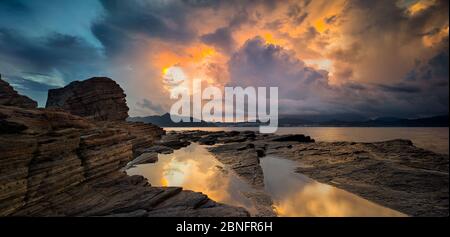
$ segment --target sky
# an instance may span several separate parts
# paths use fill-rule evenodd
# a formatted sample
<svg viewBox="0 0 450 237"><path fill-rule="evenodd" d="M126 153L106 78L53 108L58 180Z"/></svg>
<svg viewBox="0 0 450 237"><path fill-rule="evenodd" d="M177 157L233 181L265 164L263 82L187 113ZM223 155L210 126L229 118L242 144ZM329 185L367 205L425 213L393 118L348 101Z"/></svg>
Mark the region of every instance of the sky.
<svg viewBox="0 0 450 237"><path fill-rule="evenodd" d="M449 103L449 4L448 0L307 0L299 1L277 0L127 0L41 0L0 0L0 73L15 89L37 101L40 106L45 106L48 89L61 87L75 80L82 80L95 76L107 76L118 82L125 91L131 117L168 113L174 101L169 99L173 81L181 78L188 81L201 78L205 86L279 86L279 114L355 116L369 118L391 116L412 118L448 114Z"/></svg>

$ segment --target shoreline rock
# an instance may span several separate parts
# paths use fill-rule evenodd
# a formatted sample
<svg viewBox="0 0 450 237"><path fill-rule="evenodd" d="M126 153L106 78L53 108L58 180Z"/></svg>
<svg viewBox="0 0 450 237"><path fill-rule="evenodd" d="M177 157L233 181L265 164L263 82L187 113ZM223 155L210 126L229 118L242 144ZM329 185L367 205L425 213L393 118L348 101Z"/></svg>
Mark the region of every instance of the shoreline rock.
<svg viewBox="0 0 450 237"><path fill-rule="evenodd" d="M127 164L131 165L143 162L154 162L154 153L168 153L194 142L213 146L209 148L216 158L253 186L258 191L244 194L258 207L262 216L274 215L271 198L263 192L265 178L258 161L266 156L273 155L298 162L297 171L314 179L349 191L369 200L412 216L448 216L449 156L438 154L415 147L409 140L398 140L370 143L342 142L316 142L305 135L273 135L261 134L250 131L218 131L214 132L196 131L172 132L167 133L159 127L149 124L125 122L128 110L123 91L115 82L108 78L93 78L86 81L72 83L66 87L49 92L48 109L36 109L36 102L18 94L5 82L0 80L0 180L0 216L250 216L244 208L217 203L200 193L183 190L179 187L153 187L141 176L128 176L122 171Z"/></svg>
<svg viewBox="0 0 450 237"><path fill-rule="evenodd" d="M245 209L215 202L203 194L185 190L179 187L152 187L143 176L128 176L121 170L131 161L140 156L135 162L146 162L151 161L150 157L140 157L145 153L145 149L152 147L166 133L163 129L150 124L126 122L128 108L125 103L123 91L114 81L106 78L95 78L87 81L72 83L68 86L50 93L53 97L48 99L54 101L48 103L49 107L59 107L51 109L24 108L0 105L0 182L0 216L159 216L165 213L169 216L250 216ZM70 110L70 113L63 111L61 107ZM81 117L73 114L86 116Z"/></svg>
<svg viewBox="0 0 450 237"><path fill-rule="evenodd" d="M214 137L215 145L209 149L219 161L227 165L252 186L263 188L264 176L259 166L259 159L264 159L264 156L275 155L282 158L293 160L298 162L297 172L304 174L315 180L346 190L378 204L404 213L411 216L449 216L449 155L439 154L416 147L408 140L394 140L369 143L347 142L316 142L308 137L301 135L271 135L255 133L255 136L244 141L234 142L225 142L242 137L240 132L227 132L183 131L178 135L189 141L197 141L201 138L210 136Z"/></svg>

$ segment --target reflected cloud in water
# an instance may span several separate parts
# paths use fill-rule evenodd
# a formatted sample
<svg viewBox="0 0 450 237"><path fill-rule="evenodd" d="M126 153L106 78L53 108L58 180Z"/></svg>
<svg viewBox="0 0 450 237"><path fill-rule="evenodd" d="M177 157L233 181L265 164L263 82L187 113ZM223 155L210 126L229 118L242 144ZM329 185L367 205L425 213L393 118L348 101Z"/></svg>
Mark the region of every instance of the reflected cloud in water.
<svg viewBox="0 0 450 237"><path fill-rule="evenodd" d="M186 190L191 190L203 193L215 201L237 206L241 206L247 208L252 214L256 211L251 201L242 194L252 190L251 186L246 183L227 169L206 150L206 147L193 143L187 147L176 151L171 154L158 154L158 163L139 165L126 171L130 175L136 174L145 176L153 186L175 186L182 187Z"/></svg>
<svg viewBox="0 0 450 237"><path fill-rule="evenodd" d="M294 172L295 167L300 166L296 162L275 157L269 156L260 159L264 174L265 190L272 198L274 203L274 208L279 216L403 216L403 214L376 204L350 193L332 186L317 182L303 175ZM127 170L128 175L144 175L153 186L178 186L184 189L203 193L215 201L246 208L252 214L257 212L253 202L246 197L243 193L256 191L252 187L213 157L204 146L193 143L187 147L175 151L171 154L158 154L158 162L150 164L143 164Z"/></svg>
<svg viewBox="0 0 450 237"><path fill-rule="evenodd" d="M279 216L309 216L328 217L361 216L405 216L404 214L376 204L358 196L335 187L317 182L303 175L295 173L294 170L298 165L296 162L271 156L261 158L261 164L264 173L265 185L266 191L272 195L275 208Z"/></svg>

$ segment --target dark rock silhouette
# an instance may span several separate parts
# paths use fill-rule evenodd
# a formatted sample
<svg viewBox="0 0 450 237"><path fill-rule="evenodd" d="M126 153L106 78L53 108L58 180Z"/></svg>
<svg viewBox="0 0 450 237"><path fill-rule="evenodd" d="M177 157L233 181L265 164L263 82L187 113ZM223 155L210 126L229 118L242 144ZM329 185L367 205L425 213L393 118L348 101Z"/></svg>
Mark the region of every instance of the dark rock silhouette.
<svg viewBox="0 0 450 237"><path fill-rule="evenodd" d="M19 94L9 85L10 84L5 81L3 81L0 73L0 105L13 106L15 106L25 108L36 108L37 106L37 102L25 96Z"/></svg>
<svg viewBox="0 0 450 237"><path fill-rule="evenodd" d="M94 77L83 81L75 81L62 88L49 90L46 108L58 108L69 112L72 114L101 121L124 121L128 116L128 112L129 108L126 104L125 95L123 90L116 82L109 78L105 77Z"/></svg>

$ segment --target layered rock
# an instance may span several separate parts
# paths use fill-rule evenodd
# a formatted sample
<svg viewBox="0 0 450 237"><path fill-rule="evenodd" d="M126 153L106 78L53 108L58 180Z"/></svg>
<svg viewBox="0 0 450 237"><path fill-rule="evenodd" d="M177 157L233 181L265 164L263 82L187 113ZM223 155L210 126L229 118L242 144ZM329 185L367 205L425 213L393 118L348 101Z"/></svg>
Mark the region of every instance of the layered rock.
<svg viewBox="0 0 450 237"><path fill-rule="evenodd" d="M9 85L10 84L3 80L2 79L0 74L0 105L11 106L15 106L25 108L36 108L37 106L37 102L25 96L21 95L20 95Z"/></svg>
<svg viewBox="0 0 450 237"><path fill-rule="evenodd" d="M48 95L48 99L46 104L46 108L58 108L69 112L72 114L101 121L124 121L128 116L128 108L126 104L125 95L123 90L116 82L109 78L105 77L94 77L83 81L75 81L62 88L49 90Z"/></svg>
<svg viewBox="0 0 450 237"><path fill-rule="evenodd" d="M119 128L95 128L97 129L90 130L83 133L80 139L80 143L78 153L81 160L84 171L85 177L88 180L99 177L119 169L124 166L133 159L133 152L132 148L131 137L126 130Z"/></svg>
<svg viewBox="0 0 450 237"><path fill-rule="evenodd" d="M412 216L449 216L449 155L439 154L414 146L410 140L395 140L369 143L347 142L316 142L308 136L300 135L287 135L265 134L233 131L227 132L185 131L171 134L173 141L177 137L181 140L195 142L203 142L207 141L215 145L209 149L217 159L228 166L238 175L255 187L261 189L264 185L264 175L259 165L259 160L266 156L274 156L293 160L298 162L297 172L304 174L318 181L332 185L356 194L366 199ZM270 206L270 201L263 193L251 193L245 195L261 206ZM267 209L258 212L266 214L271 212ZM242 141L243 136L247 136L246 140Z"/></svg>
<svg viewBox="0 0 450 237"><path fill-rule="evenodd" d="M0 106L0 124L2 124L0 132L0 184L0 216L10 214L25 204L39 201L78 184L84 180L82 165L77 153L80 139L80 131L94 127L89 121L63 112ZM22 129L10 129L19 127Z"/></svg>
<svg viewBox="0 0 450 237"><path fill-rule="evenodd" d="M151 187L146 180L141 176L128 176L121 172L114 172L107 175L99 177L83 183L75 187L70 188L60 194L49 197L45 202L40 202L33 205L26 205L12 215L17 216L99 216L122 217L187 216L207 216L211 217L234 216L248 216L248 212L245 209L217 203L209 199L207 196L200 193L189 191L184 191L178 187Z"/></svg>
<svg viewBox="0 0 450 237"><path fill-rule="evenodd" d="M144 153L147 148L151 147L161 139L161 136L165 134L165 131L161 128L157 126L151 124L147 124L140 122L122 122L119 126L124 129L130 134L133 153L133 157L137 157Z"/></svg>
<svg viewBox="0 0 450 237"><path fill-rule="evenodd" d="M100 122L77 116L59 110L31 109L0 105L0 167L0 216L153 216L249 216L248 212L244 209L217 203L209 199L206 195L173 187L153 187L141 176L128 176L120 170L135 157L139 158L136 162L148 161L151 157L143 153L143 148L152 146L164 132L161 128L149 124L120 122Z"/></svg>

